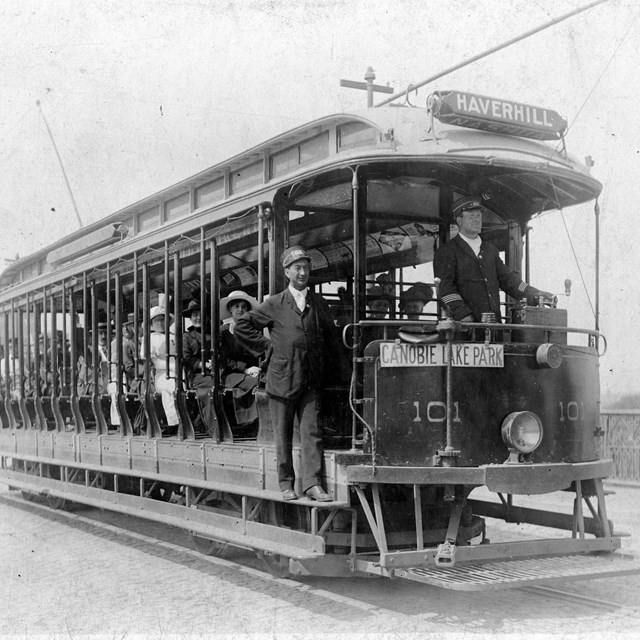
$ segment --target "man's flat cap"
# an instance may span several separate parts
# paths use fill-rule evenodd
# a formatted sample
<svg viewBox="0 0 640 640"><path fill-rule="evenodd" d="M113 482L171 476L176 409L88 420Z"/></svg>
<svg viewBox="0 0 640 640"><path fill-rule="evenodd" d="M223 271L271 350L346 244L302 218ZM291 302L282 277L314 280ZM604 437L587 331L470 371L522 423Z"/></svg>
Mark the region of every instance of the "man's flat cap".
<svg viewBox="0 0 640 640"><path fill-rule="evenodd" d="M304 248L301 246L297 245L288 248L282 253L281 258L282 267L286 268L294 262L298 260L305 259L310 263L311 259Z"/></svg>
<svg viewBox="0 0 640 640"><path fill-rule="evenodd" d="M491 212L483 205L481 197L464 197L458 199L453 203L452 210L452 214L454 218L462 214L462 212L469 210L474 210L478 209L484 212Z"/></svg>

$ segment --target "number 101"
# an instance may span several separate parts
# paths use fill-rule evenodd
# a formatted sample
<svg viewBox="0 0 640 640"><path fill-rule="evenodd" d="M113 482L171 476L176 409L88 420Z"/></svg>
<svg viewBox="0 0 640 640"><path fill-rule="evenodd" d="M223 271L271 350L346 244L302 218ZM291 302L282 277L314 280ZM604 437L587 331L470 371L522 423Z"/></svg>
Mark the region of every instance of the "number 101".
<svg viewBox="0 0 640 640"><path fill-rule="evenodd" d="M432 401L427 403L426 413L427 421L435 423L445 422L447 417L447 408L445 403L441 401ZM419 401L414 401L413 405L415 409L415 417L413 418L413 422L422 422L420 403ZM453 402L453 413L452 422L461 422L459 415L459 402Z"/></svg>

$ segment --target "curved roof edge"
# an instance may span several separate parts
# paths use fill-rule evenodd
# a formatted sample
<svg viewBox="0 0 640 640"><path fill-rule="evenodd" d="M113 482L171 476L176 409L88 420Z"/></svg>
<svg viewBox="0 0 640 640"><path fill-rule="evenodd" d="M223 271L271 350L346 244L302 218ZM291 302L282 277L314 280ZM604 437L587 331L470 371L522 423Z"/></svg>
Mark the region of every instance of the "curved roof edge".
<svg viewBox="0 0 640 640"><path fill-rule="evenodd" d="M399 146L410 145L435 139L430 129L433 123L426 108L391 105L384 108L372 108L326 115L276 135L222 161L150 195L69 234L43 248L15 261L0 273L0 287L7 286L11 278L26 266L42 260L51 252L116 222L123 222L135 215L184 193L189 189L206 183L236 168L245 166L253 160L257 161L264 156L287 148L328 128L350 123L362 123L371 126ZM520 147L524 144L537 149L547 149L549 161L562 159L570 164L573 170L588 175L588 170L574 158L564 156L541 142L484 132L435 122L435 132L438 139L450 143L452 147L457 146L456 138L461 136L455 132L465 132L469 140L480 140L483 144L495 140L501 140L509 146L509 138L513 139L513 148ZM447 131L451 133L447 141Z"/></svg>

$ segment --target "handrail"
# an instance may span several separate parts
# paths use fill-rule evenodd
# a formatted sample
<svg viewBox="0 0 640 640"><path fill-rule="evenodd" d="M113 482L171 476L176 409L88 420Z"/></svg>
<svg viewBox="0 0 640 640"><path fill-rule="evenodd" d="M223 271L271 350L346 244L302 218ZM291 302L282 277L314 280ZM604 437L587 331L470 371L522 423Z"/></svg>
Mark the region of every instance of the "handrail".
<svg viewBox="0 0 640 640"><path fill-rule="evenodd" d="M548 331L554 331L589 334L604 338L604 335L595 329L583 329L572 327L537 324L490 323L474 322L465 322L460 324L465 328L505 329L514 329L518 330L525 329L534 329ZM356 324L360 326L419 326L432 325L434 330L437 325L437 321L429 320L371 320L365 319ZM354 324L351 323L344 328Z"/></svg>
<svg viewBox="0 0 640 640"><path fill-rule="evenodd" d="M571 333L587 335L596 339L602 339L605 347L603 352L598 355L603 356L607 349L607 341L605 335L594 329L582 329L578 328L552 325L532 324L494 323L470 322L458 323L462 329L480 329L517 331L528 330L533 330L550 332ZM397 327L402 326L427 327L429 332L433 332L437 331L437 322L433 321L413 320L362 320L355 324L351 322L343 327L343 343L348 347L346 340L347 330L351 327L355 326L364 327Z"/></svg>

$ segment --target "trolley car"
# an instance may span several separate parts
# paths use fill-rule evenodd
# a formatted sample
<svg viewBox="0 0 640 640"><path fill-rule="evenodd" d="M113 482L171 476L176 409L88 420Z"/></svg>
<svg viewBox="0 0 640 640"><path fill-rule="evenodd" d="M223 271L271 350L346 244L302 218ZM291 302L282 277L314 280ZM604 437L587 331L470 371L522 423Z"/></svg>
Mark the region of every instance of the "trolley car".
<svg viewBox="0 0 640 640"><path fill-rule="evenodd" d="M388 107L328 116L298 127L117 212L12 265L1 276L2 401L0 405L0 478L28 498L44 499L59 509L70 501L135 515L187 529L201 552L219 554L228 544L254 550L275 574L403 577L456 589L500 587L556 577L599 575L623 571L614 551L621 545L607 516L603 486L612 462L598 457L599 415L598 361L605 342L599 331L570 326L566 310L503 299L506 322L455 323L437 300L430 302L416 320L403 317L397 301L418 280L436 288L431 265L435 249L452 236L451 203L462 196L481 196L491 215L484 218L483 237L497 246L509 268L520 274L529 250L525 231L532 216L597 200L602 185L566 151L564 120L552 110L455 91L433 93L426 108ZM311 286L329 301L351 370L329 382L323 392L324 482L334 502L281 501L265 393L257 387L258 422L237 425L221 375L219 300L238 288L261 300L286 286L278 260L285 247L303 244L312 258ZM149 354L149 309L163 303L174 313L165 317L167 347L172 323L179 338L183 310L195 298L208 313L207 339L212 351L211 397L215 407L215 424L201 424L195 397L184 376L180 339L172 359L179 426L172 433L151 383L151 363L141 360L135 387L126 385L122 375L123 318L133 313L135 341ZM520 496L568 492L574 497L572 514L518 506ZM367 290L381 273L390 303L388 318L367 318ZM522 538L522 528L510 523L547 526L558 533L548 539ZM100 385L99 331L106 319L105 375L112 387ZM504 541L489 542L499 520Z"/></svg>

